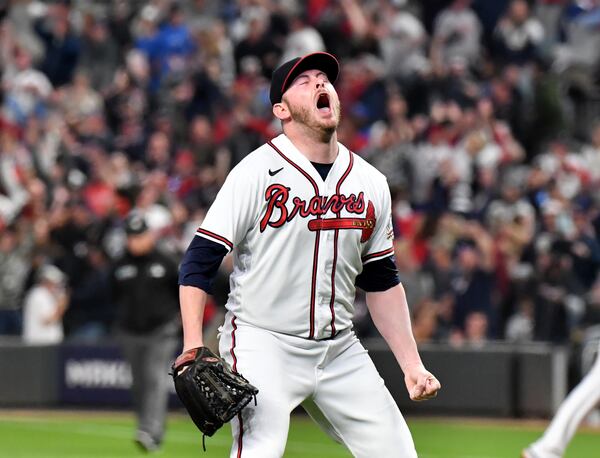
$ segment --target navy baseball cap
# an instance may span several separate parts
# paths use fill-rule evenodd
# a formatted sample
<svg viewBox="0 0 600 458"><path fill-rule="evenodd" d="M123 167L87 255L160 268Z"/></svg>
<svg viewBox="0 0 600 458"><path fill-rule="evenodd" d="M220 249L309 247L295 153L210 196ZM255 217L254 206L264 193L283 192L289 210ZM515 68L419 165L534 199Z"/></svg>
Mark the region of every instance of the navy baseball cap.
<svg viewBox="0 0 600 458"><path fill-rule="evenodd" d="M331 54L324 52L314 52L301 57L297 57L286 62L277 68L272 75L270 91L270 100L273 105L281 102L282 96L297 76L307 70L311 70L316 69L324 72L332 84L335 82L339 74L340 66L336 57Z"/></svg>

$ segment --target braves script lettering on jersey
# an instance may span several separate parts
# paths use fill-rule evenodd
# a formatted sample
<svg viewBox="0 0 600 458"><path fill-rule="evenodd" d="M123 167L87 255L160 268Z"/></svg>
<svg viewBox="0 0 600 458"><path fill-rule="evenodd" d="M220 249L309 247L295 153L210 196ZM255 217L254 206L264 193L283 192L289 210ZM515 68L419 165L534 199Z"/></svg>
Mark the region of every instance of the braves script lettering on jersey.
<svg viewBox="0 0 600 458"><path fill-rule="evenodd" d="M231 276L231 293L226 307L242 321L273 331L317 339L328 338L351 326L356 278L365 263L389 256L393 253L391 221L391 202L385 176L340 144L338 158L324 181L306 157L282 134L246 157L230 174L196 234L222 244L230 251L234 246L234 270ZM272 177L267 171L283 168L280 173Z"/></svg>

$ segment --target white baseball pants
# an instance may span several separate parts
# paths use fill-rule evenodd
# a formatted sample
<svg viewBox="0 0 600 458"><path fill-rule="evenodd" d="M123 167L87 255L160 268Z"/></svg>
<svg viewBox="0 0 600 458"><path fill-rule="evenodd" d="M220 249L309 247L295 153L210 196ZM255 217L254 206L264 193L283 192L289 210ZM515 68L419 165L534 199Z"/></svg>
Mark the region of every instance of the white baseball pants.
<svg viewBox="0 0 600 458"><path fill-rule="evenodd" d="M220 354L240 373L259 389L256 407L252 401L232 423L233 441L230 458L282 458L285 449L292 410L302 404L317 423L334 439L345 444L355 457L417 458L417 454L407 424L365 349L351 330L344 331L333 340L316 341L272 332L240 322L231 313L227 313L220 339Z"/></svg>
<svg viewBox="0 0 600 458"><path fill-rule="evenodd" d="M560 406L554 417L541 438L527 449L534 458L558 458L562 457L569 443L576 432L579 425L583 419L600 401L600 349L592 368L581 381L569 394Z"/></svg>

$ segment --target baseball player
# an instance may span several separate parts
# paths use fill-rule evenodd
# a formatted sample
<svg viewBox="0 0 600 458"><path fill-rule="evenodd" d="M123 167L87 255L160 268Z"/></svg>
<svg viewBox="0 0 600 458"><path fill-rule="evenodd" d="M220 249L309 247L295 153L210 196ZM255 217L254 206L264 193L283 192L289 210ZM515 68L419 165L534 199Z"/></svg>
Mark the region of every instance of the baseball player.
<svg viewBox="0 0 600 458"><path fill-rule="evenodd" d="M283 133L252 152L231 171L187 251L180 268L180 304L184 329L184 351L203 345L202 315L207 293L211 292L211 282L223 257L232 250L235 264L230 280L231 288L219 344L220 354L258 389L257 404L250 403L232 422L233 443L230 457L258 458L281 457L284 453L291 411L300 404L334 439L343 442L356 457L417 457L410 430L368 355L351 328L356 285L366 291L368 306L373 319L404 372L406 386L413 401L435 397L441 383L423 366L412 333L406 298L395 267L390 193L384 176L337 141L336 129L340 118L340 102L333 84L340 70L336 57L322 51L287 61L273 72L270 91L273 115L282 123Z"/></svg>
<svg viewBox="0 0 600 458"><path fill-rule="evenodd" d="M532 444L522 452L522 458L561 458L564 454L567 447L576 432L579 425L583 419L600 401L600 347L595 361L589 372L564 400L541 438Z"/></svg>

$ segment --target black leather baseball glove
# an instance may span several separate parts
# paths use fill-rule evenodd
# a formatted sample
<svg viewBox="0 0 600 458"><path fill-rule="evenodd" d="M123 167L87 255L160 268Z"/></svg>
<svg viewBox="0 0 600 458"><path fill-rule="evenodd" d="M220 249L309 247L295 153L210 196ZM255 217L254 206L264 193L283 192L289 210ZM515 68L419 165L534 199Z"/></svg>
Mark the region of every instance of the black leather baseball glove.
<svg viewBox="0 0 600 458"><path fill-rule="evenodd" d="M199 347L184 352L177 358L172 367L172 375L174 379L175 388L178 396L196 425L204 435L211 436L225 423L229 421L238 413L254 398L255 402L258 390L239 374L232 371L228 363L205 347Z"/></svg>

